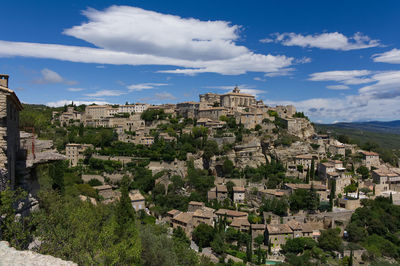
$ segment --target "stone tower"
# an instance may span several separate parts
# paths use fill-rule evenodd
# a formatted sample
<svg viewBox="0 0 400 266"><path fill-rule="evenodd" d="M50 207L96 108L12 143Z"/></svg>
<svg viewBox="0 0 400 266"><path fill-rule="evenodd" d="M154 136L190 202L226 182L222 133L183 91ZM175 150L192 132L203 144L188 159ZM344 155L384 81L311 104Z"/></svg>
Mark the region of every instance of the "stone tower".
<svg viewBox="0 0 400 266"><path fill-rule="evenodd" d="M19 113L22 109L22 105L14 92L8 88L8 81L9 77L8 75L0 74L0 191L4 190L8 185L12 188L14 188L17 156L19 149L20 142L19 125Z"/></svg>

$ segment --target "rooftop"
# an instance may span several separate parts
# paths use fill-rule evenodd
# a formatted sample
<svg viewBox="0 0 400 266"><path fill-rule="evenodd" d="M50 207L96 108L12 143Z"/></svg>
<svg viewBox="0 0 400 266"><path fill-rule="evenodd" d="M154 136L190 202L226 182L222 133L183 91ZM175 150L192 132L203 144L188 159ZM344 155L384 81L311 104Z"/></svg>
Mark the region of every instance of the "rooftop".
<svg viewBox="0 0 400 266"><path fill-rule="evenodd" d="M293 232L291 228L286 224L282 224L272 225L268 224L267 227L268 233L271 234L286 234L291 233Z"/></svg>
<svg viewBox="0 0 400 266"><path fill-rule="evenodd" d="M225 209L220 209L214 213L217 215L225 215L233 217L245 217L243 216L247 217L248 215L247 213L238 211L231 210Z"/></svg>

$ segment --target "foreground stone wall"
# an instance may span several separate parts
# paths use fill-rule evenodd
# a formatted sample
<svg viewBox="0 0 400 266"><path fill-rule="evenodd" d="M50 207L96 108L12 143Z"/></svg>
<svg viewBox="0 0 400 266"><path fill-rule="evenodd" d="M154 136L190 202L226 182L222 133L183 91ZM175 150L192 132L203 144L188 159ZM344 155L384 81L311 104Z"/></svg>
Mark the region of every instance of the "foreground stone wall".
<svg viewBox="0 0 400 266"><path fill-rule="evenodd" d="M73 262L67 261L47 255L43 255L35 252L29 251L19 251L14 248L9 246L8 242L0 241L0 266L17 265L36 265L40 266L67 265L78 265Z"/></svg>

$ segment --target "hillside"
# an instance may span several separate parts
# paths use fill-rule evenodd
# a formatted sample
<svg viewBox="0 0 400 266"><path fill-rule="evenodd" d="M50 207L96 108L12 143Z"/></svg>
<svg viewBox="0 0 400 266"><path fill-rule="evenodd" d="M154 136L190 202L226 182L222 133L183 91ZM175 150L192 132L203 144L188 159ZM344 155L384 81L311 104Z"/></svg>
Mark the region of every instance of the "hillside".
<svg viewBox="0 0 400 266"><path fill-rule="evenodd" d="M394 121L389 121L385 122L377 121L365 122L339 123L326 125L326 126L338 128L351 129L361 130L365 131L376 132L381 132L395 134L400 134L400 120L396 120Z"/></svg>
<svg viewBox="0 0 400 266"><path fill-rule="evenodd" d="M376 143L381 147L387 149L400 149L400 122L398 119L397 121L383 122L364 122L348 123L326 124L315 124L316 130L323 132L330 132L334 135L347 135L351 139L358 144L362 144L368 142Z"/></svg>

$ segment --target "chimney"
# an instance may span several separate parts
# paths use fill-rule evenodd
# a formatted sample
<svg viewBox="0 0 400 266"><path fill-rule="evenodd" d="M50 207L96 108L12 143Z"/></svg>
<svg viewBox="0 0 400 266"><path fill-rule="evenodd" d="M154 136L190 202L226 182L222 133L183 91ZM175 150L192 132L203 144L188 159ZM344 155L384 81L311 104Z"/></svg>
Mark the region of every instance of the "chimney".
<svg viewBox="0 0 400 266"><path fill-rule="evenodd" d="M7 87L8 89L8 83L9 75L4 74L0 74L0 86Z"/></svg>

